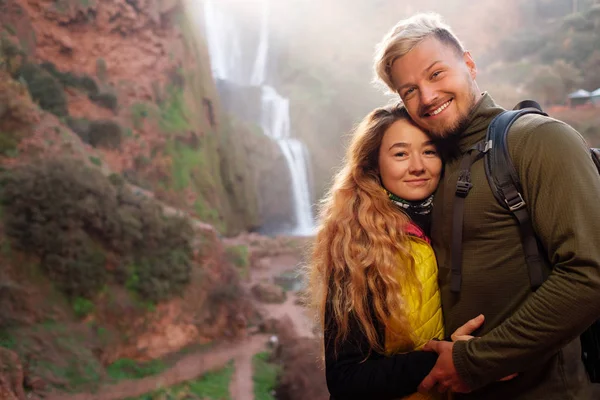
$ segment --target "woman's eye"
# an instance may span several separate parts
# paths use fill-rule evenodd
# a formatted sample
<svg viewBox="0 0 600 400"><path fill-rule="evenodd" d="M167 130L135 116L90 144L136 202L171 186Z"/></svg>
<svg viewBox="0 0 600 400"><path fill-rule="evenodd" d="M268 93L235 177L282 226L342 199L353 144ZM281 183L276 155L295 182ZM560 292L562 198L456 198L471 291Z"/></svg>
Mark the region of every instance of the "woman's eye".
<svg viewBox="0 0 600 400"><path fill-rule="evenodd" d="M430 155L434 156L437 155L437 151L435 150L427 150L423 153L426 155Z"/></svg>
<svg viewBox="0 0 600 400"><path fill-rule="evenodd" d="M394 156L398 157L402 157L407 156L407 152L397 152L399 153L395 153Z"/></svg>

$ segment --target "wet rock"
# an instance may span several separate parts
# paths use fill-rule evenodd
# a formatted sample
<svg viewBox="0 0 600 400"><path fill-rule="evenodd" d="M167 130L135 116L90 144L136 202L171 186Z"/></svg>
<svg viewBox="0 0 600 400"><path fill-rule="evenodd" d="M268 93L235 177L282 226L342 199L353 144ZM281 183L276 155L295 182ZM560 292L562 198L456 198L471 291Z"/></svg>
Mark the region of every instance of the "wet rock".
<svg viewBox="0 0 600 400"><path fill-rule="evenodd" d="M266 303L275 303L279 304L285 302L287 298L286 293L281 287L270 283L261 282L253 286L251 290L253 295L260 301Z"/></svg>

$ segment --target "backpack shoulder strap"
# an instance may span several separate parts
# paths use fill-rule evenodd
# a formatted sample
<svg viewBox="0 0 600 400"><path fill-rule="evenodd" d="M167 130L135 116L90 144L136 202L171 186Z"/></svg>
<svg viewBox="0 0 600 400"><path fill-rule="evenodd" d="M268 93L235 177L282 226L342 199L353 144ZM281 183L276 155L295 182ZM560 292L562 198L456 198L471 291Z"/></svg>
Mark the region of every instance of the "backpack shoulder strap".
<svg viewBox="0 0 600 400"><path fill-rule="evenodd" d="M490 150L485 157L485 171L488 182L497 201L514 215L518 221L530 279L530 283L533 290L537 289L545 280L544 271L544 259L541 255L540 249L522 193L521 182L508 151L507 138L510 128L517 119L526 114L535 114L546 115L535 102L527 101L519 104L533 105L535 106L504 112L496 116L488 128L486 140L491 143Z"/></svg>
<svg viewBox="0 0 600 400"><path fill-rule="evenodd" d="M595 165L599 171L600 173L600 149L598 148L591 148L590 150L592 157L592 159Z"/></svg>

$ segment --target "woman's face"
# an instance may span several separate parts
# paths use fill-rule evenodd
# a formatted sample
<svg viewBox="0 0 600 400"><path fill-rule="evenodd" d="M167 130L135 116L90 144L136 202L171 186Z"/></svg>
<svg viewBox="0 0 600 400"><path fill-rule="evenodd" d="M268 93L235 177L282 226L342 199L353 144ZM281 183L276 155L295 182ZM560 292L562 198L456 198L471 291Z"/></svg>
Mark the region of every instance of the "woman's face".
<svg viewBox="0 0 600 400"><path fill-rule="evenodd" d="M428 136L420 129L407 120L403 119L393 123L384 134L379 152L378 166L383 185L389 191L403 199L412 201L425 199L434 192L439 182L442 168L442 162L435 147Z"/></svg>

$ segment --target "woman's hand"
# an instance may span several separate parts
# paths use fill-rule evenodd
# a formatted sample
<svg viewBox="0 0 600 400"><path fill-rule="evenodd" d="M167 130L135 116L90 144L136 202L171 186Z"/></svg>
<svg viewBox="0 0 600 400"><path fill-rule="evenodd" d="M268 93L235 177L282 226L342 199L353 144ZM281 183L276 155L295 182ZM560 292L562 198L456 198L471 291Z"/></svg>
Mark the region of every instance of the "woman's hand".
<svg viewBox="0 0 600 400"><path fill-rule="evenodd" d="M485 319L484 315L481 314L476 317L468 321L460 327L451 335L451 339L453 342L461 340L470 340L474 338L471 334L473 332L477 329L481 327Z"/></svg>

